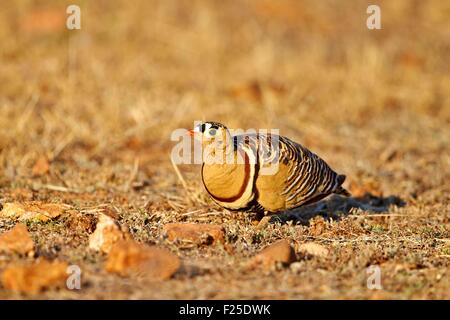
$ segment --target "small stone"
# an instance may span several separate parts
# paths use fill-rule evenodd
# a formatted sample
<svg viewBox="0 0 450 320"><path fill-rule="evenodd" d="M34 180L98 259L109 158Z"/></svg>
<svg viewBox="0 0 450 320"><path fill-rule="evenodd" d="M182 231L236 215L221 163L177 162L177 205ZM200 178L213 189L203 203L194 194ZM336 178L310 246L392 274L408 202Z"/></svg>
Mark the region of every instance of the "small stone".
<svg viewBox="0 0 450 320"><path fill-rule="evenodd" d="M34 253L34 243L27 229L26 225L22 224L17 224L14 228L0 235L0 252L4 252L9 253L13 252L17 253L21 255L28 255L32 256Z"/></svg>
<svg viewBox="0 0 450 320"><path fill-rule="evenodd" d="M178 256L163 248L155 246L149 246L132 241L120 241L113 246L109 254L107 262L105 267L106 271L124 276L136 276L154 280L165 280L170 278L179 270L181 263Z"/></svg>
<svg viewBox="0 0 450 320"><path fill-rule="evenodd" d="M68 275L67 270L68 264L65 262L56 261L50 262L46 260L40 260L30 265L25 265L17 264L9 266L2 274L1 279L3 285L6 289L19 292L35 294L50 288L58 287L60 288L64 286Z"/></svg>
<svg viewBox="0 0 450 320"><path fill-rule="evenodd" d="M279 263L283 265L288 265L295 261L296 257L295 252L288 240L283 239L276 242L266 247L250 260L249 267L253 268L256 267L261 266L268 271Z"/></svg>
<svg viewBox="0 0 450 320"><path fill-rule="evenodd" d="M114 218L109 215L101 213L98 218L98 222L95 231L90 235L89 240L89 248L94 250L99 251L106 253L110 252L113 245L117 242L121 240L125 240L129 239L129 234L122 231L120 225Z"/></svg>
<svg viewBox="0 0 450 320"><path fill-rule="evenodd" d="M304 243L299 245L298 250L300 252L307 255L323 257L327 256L329 252L327 248L320 244L319 244L312 242L307 242L309 243Z"/></svg>
<svg viewBox="0 0 450 320"><path fill-rule="evenodd" d="M45 222L60 216L69 208L69 206L60 204L55 204L36 202L29 202L19 203L13 202L11 203L4 203L3 208L0 212L0 217L16 219L20 221L38 221Z"/></svg>
<svg viewBox="0 0 450 320"><path fill-rule="evenodd" d="M205 224L181 223L169 223L164 226L164 230L167 235L169 240L173 241L178 240L186 241L191 241L197 244L214 244L220 242L225 244L225 231L223 227L219 225Z"/></svg>
<svg viewBox="0 0 450 320"><path fill-rule="evenodd" d="M32 169L32 175L35 176L42 176L48 173L50 169L50 164L47 158L48 157L42 156L38 158Z"/></svg>

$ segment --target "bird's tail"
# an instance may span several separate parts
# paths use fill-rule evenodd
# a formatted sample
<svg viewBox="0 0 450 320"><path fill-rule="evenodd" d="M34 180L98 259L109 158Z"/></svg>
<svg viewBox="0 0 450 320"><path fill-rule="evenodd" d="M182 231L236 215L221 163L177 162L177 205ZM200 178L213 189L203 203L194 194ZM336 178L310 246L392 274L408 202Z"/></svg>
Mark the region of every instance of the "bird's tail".
<svg viewBox="0 0 450 320"><path fill-rule="evenodd" d="M345 175L338 175L337 177L337 181L338 185L334 191L334 193L345 196L350 197L351 195L349 191L342 187L343 182L345 181L346 177Z"/></svg>

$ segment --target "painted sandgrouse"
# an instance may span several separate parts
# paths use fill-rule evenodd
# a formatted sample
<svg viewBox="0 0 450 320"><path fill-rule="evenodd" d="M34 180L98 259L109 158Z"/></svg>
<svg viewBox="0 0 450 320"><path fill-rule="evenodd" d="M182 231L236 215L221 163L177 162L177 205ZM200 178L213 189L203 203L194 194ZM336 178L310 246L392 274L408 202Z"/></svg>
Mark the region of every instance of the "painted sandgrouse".
<svg viewBox="0 0 450 320"><path fill-rule="evenodd" d="M318 201L333 193L348 196L349 192L341 186L345 179L345 175L340 175L333 171L323 160L303 146L283 136L261 133L248 133L232 136L229 130L222 124L215 122L205 122L196 126L193 130L189 130L189 134L201 142L203 159L202 178L206 190L215 202L221 206L231 210L250 211L269 214L291 209Z"/></svg>

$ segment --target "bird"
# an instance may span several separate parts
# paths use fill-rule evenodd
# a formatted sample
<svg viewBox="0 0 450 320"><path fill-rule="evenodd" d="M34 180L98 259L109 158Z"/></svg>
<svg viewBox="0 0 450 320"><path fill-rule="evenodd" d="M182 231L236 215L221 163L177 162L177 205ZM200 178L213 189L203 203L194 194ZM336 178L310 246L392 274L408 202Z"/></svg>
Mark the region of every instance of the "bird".
<svg viewBox="0 0 450 320"><path fill-rule="evenodd" d="M254 212L263 217L269 217L278 213L314 203L332 194L350 196L349 192L342 186L347 176L335 172L325 161L302 145L284 136L262 132L248 132L243 134L233 135L226 126L218 122L208 121L198 124L187 133L202 144L202 181L207 192L214 202L226 209L234 211L247 211Z"/></svg>

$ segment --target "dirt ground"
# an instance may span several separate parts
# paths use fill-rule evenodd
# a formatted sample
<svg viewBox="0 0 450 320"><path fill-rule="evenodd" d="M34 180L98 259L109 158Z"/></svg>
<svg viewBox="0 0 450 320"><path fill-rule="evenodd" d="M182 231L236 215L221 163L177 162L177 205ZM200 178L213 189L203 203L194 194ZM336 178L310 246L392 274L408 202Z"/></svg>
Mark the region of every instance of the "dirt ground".
<svg viewBox="0 0 450 320"><path fill-rule="evenodd" d="M450 64L450 1L376 1L381 8L382 30L367 30L367 8L373 1L290 0L198 1L43 1L21 0L0 2L0 203L37 201L70 205L71 210L46 222L26 222L36 248L34 257L0 253L0 273L14 263L31 263L39 257L78 265L83 272L81 290L47 289L36 295L11 291L0 284L0 298L125 299L450 299ZM313 206L282 214L262 230L254 227L252 214L230 212L215 205L206 194L201 183L199 165L179 165L185 187L170 162L171 150L176 143L169 138L176 128L191 128L195 120L217 120L232 128L274 128L320 155L338 172L348 176L344 186L352 192L353 198L331 197ZM105 207L115 212L137 242L161 245L179 256L184 266L168 281L147 281L105 272L106 255L88 249L89 237L95 227L98 212ZM172 222L223 224L226 232L226 245L198 245L169 240L164 235L163 226ZM289 239L297 252L297 261L290 266L266 271L246 269L246 262L260 250L279 239ZM81 30L66 30L66 5L76 3L81 7ZM367 266L380 266L382 290L367 289ZM313 242L329 250L327 256L303 255L298 250L301 243ZM0 235L18 223L10 218L0 218Z"/></svg>

